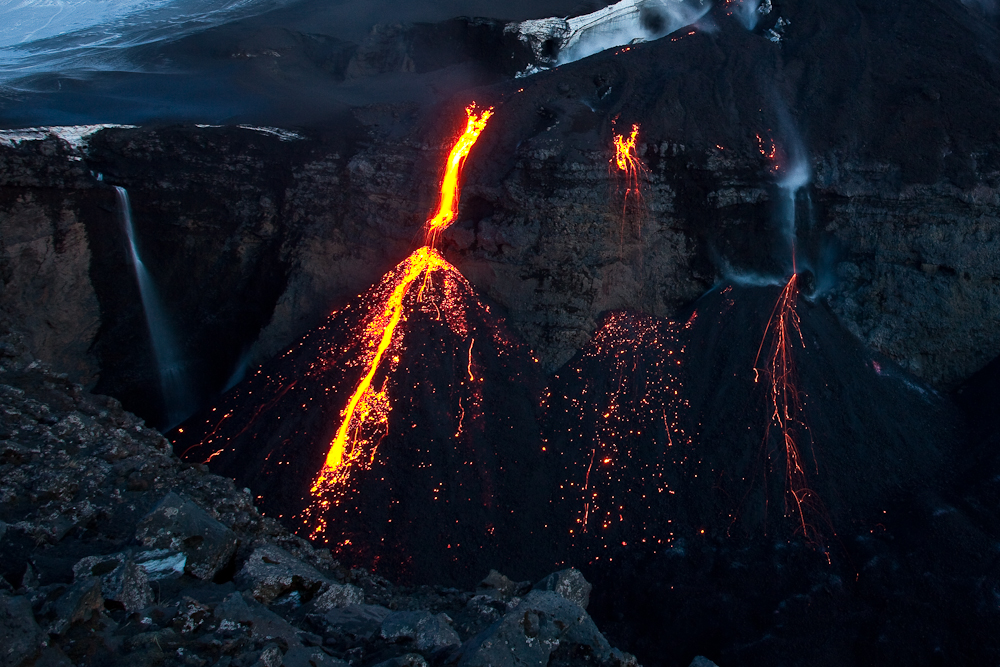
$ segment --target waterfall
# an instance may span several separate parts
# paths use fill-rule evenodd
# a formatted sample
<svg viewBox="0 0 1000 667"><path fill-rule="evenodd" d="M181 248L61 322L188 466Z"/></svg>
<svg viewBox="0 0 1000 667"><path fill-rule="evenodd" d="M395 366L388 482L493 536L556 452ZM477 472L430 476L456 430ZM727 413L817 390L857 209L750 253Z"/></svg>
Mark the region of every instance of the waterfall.
<svg viewBox="0 0 1000 667"><path fill-rule="evenodd" d="M164 407L165 428L169 429L182 421L193 413L195 406L185 368L185 364L165 310L149 274L142 260L136 243L129 195L125 187L115 186L118 204L122 216L152 346L158 370Z"/></svg>

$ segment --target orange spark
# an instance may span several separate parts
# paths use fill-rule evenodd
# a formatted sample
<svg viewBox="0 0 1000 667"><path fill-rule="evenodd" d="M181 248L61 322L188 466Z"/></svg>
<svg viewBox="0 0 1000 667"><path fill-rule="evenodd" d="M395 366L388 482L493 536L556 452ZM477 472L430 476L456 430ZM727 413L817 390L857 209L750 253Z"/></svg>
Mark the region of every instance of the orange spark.
<svg viewBox="0 0 1000 667"><path fill-rule="evenodd" d="M776 143L769 137L767 141L769 146L765 148L765 141L759 133L756 136L758 143L758 150L762 155L773 163L770 169L776 173L780 170L780 163L781 161Z"/></svg>
<svg viewBox="0 0 1000 667"><path fill-rule="evenodd" d="M434 240L453 222L456 215L460 194L459 181L466 158L482 132L493 113L492 107L477 114L475 103L466 108L467 122L465 129L452 148L447 161L445 174L442 180L440 192L440 202L437 213L427 221L427 244L432 246Z"/></svg>
<svg viewBox="0 0 1000 667"><path fill-rule="evenodd" d="M796 305L799 292L797 274L793 274L780 294L769 320L754 363L755 382L760 381L762 372L769 384L771 414L765 433L765 441L773 427L777 427L785 453L785 479L787 494L792 503L786 502L786 511L796 516L804 538L811 542L820 543L817 531L809 522L808 512L821 504L818 497L808 486L805 468L797 440L800 432L807 431L801 417L802 407L801 395L796 385L796 374L792 348L804 346ZM769 338L770 342L763 367L759 366Z"/></svg>

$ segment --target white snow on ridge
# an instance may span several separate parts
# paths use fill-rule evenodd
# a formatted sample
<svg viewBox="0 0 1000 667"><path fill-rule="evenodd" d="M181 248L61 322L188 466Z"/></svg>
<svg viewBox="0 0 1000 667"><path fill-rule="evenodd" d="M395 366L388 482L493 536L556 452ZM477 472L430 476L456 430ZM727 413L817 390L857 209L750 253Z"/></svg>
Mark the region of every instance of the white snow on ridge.
<svg viewBox="0 0 1000 667"><path fill-rule="evenodd" d="M90 136L100 130L110 128L116 128L131 129L137 127L133 125L103 124L94 125L36 127L6 130L0 130L0 146L13 146L24 141L36 141L43 140L51 136L56 136L78 150L85 146Z"/></svg>
<svg viewBox="0 0 1000 667"><path fill-rule="evenodd" d="M277 137L282 141L302 140L304 137L292 131L271 127L265 127L246 125L238 125L239 128L257 132L263 134Z"/></svg>
<svg viewBox="0 0 1000 667"><path fill-rule="evenodd" d="M712 5L711 0L622 0L593 13L566 19L558 18L535 19L508 25L506 30L517 34L520 39L532 49L538 64L521 75L528 75L540 70L539 65L557 66L578 60L605 50L641 41L655 40L695 23L709 11Z"/></svg>

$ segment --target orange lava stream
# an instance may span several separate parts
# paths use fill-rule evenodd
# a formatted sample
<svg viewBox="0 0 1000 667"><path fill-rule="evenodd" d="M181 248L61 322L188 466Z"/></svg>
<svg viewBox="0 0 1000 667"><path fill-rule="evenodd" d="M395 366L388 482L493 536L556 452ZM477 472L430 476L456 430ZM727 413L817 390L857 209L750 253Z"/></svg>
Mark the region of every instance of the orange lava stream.
<svg viewBox="0 0 1000 667"><path fill-rule="evenodd" d="M392 288L372 319L365 326L360 335L367 352L365 362L367 369L342 413L342 422L331 444L324 464L311 488L311 494L321 500L321 508L329 507L330 501L325 495L343 487L353 463L366 456L373 459L377 445L365 447L369 438L362 433L366 426L386 424L390 407L384 386L380 389L373 388L373 381L390 348L399 344L397 330L404 313L404 298L422 275L427 280L432 272L440 270L458 271L434 249L425 246L418 249L383 278L382 287ZM319 532L326 526L321 523L315 532Z"/></svg>
<svg viewBox="0 0 1000 667"><path fill-rule="evenodd" d="M755 382L760 381L762 372L769 384L771 413L765 436L766 441L772 427L778 427L785 452L785 477L790 504L786 504L786 511L796 515L803 535L810 542L819 543L819 536L808 520L807 514L811 506L820 504L818 498L808 486L803 460L797 441L800 431L805 431L805 424L801 421L802 403L800 393L796 387L796 374L792 346L804 347L796 305L798 294L797 274L793 274L782 291L774 307L754 363ZM770 338L771 343L765 354L765 345ZM759 366L762 357L766 357L763 366Z"/></svg>
<svg viewBox="0 0 1000 667"><path fill-rule="evenodd" d="M643 208L640 179L646 168L637 152L637 144L639 128L639 124L632 124L631 135L627 136L613 133L613 144L615 151L615 155L610 162L624 181L624 188L619 185L619 192L624 189L624 194L622 202L622 233L624 237L624 228L627 221L630 205L635 216L641 219Z"/></svg>
<svg viewBox="0 0 1000 667"><path fill-rule="evenodd" d="M466 158L482 132L493 113L492 107L477 113L475 103L466 108L467 122L464 132L455 143L448 157L445 174L442 180L440 192L441 196L437 213L427 221L426 243L431 246L438 236L453 222L456 215L460 194L459 181Z"/></svg>
<svg viewBox="0 0 1000 667"><path fill-rule="evenodd" d="M386 275L373 295L384 300L373 305L373 315L358 335L364 352L362 363L367 369L341 414L342 421L331 443L324 464L309 490L314 502L304 511L305 522L314 519L313 536L320 536L326 529L324 511L339 503L355 463L369 468L374 461L379 444L386 433L391 406L388 395L388 376L378 388L374 380L388 357L390 369L398 363L402 345L407 297L419 282L414 299L422 303L432 274L440 270L453 278L443 283L443 296L429 299L440 320L442 308L452 330L464 336L469 334L464 313L454 302L457 296L455 281L464 282L464 277L432 247L442 231L454 221L460 196L459 182L465 161L493 113L492 107L478 112L474 102L466 108L467 122L465 129L450 151L441 187L441 197L437 213L427 221L426 243ZM480 410L473 367L473 338L470 342L468 370L471 386L473 419ZM465 410L463 406L456 436L462 432Z"/></svg>

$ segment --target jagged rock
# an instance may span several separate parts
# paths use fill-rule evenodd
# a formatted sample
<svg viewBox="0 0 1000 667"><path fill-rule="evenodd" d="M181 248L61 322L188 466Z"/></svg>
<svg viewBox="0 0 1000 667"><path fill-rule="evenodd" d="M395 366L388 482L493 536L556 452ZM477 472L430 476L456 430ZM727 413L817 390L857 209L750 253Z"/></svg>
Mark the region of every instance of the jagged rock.
<svg viewBox="0 0 1000 667"><path fill-rule="evenodd" d="M318 570L296 558L283 549L273 545L263 545L253 551L236 577L236 581L239 586L250 590L255 598L265 604L269 604L279 596L290 591L300 591L306 601L328 581Z"/></svg>
<svg viewBox="0 0 1000 667"><path fill-rule="evenodd" d="M549 575L534 585L533 589L538 590L551 591L556 593L586 610L589 604L589 598L593 587L583 576L581 572L573 567Z"/></svg>
<svg viewBox="0 0 1000 667"><path fill-rule="evenodd" d="M348 663L339 660L330 656L320 649L313 647L298 647L290 649L284 656L282 665L285 667L347 667Z"/></svg>
<svg viewBox="0 0 1000 667"><path fill-rule="evenodd" d="M583 609L554 592L533 590L511 611L499 621L463 645L459 662L460 667L512 667L522 665L545 665L556 649L568 650L575 654L588 655L600 662L612 657L611 647Z"/></svg>
<svg viewBox="0 0 1000 667"><path fill-rule="evenodd" d="M344 584L330 583L324 591L313 599L313 607L315 611L322 612L330 611L331 609L343 607L350 605L357 605L364 604L364 593L362 589L351 584Z"/></svg>
<svg viewBox="0 0 1000 667"><path fill-rule="evenodd" d="M478 592L506 601L525 593L530 589L530 582L514 582L504 575L495 570L491 570L489 574L481 581L477 587Z"/></svg>
<svg viewBox="0 0 1000 667"><path fill-rule="evenodd" d="M187 557L185 572L200 579L211 580L219 570L226 566L237 547L237 538L234 533L192 502L170 492L161 501L140 523L136 531L135 540L149 549L169 549L184 552Z"/></svg>
<svg viewBox="0 0 1000 667"><path fill-rule="evenodd" d="M179 613L172 619L172 625L183 635L191 635L199 631L212 617L212 610L207 606L189 597L185 597L182 602L178 610Z"/></svg>
<svg viewBox="0 0 1000 667"><path fill-rule="evenodd" d="M255 667L280 667L282 663L283 655L279 647L273 644L263 647Z"/></svg>
<svg viewBox="0 0 1000 667"><path fill-rule="evenodd" d="M688 667L718 667L718 665L712 661L708 659L703 656L696 656L692 661Z"/></svg>
<svg viewBox="0 0 1000 667"><path fill-rule="evenodd" d="M461 638L450 625L450 620L445 613L434 615L427 611L400 611L391 613L382 621L380 633L382 638L392 641L411 641L416 649L420 651L435 651L452 646L457 646L461 644Z"/></svg>
<svg viewBox="0 0 1000 667"><path fill-rule="evenodd" d="M72 568L76 578L91 576L100 576L102 596L105 600L120 603L129 613L138 611L153 603L153 593L146 570L135 563L130 554L117 553L106 556L93 556L82 559Z"/></svg>
<svg viewBox="0 0 1000 667"><path fill-rule="evenodd" d="M29 599L23 596L12 597L0 592L0 656L4 665L16 667L37 653L43 638L42 632L35 620Z"/></svg>
<svg viewBox="0 0 1000 667"><path fill-rule="evenodd" d="M415 653L410 653L377 663L374 667L427 667L428 663L422 655Z"/></svg>
<svg viewBox="0 0 1000 667"><path fill-rule="evenodd" d="M301 646L298 630L286 621L263 606L251 597L249 600L240 593L232 593L219 605L215 609L213 613L219 624L221 630L234 630L241 626L249 628L252 638L263 640L278 638L286 642L289 647L296 646Z"/></svg>
<svg viewBox="0 0 1000 667"><path fill-rule="evenodd" d="M101 580L97 577L89 576L83 577L69 588L53 603L52 609L56 616L56 620L51 625L48 631L52 634L62 634L74 623L89 620L95 612L99 612L103 608L104 600L101 595Z"/></svg>
<svg viewBox="0 0 1000 667"><path fill-rule="evenodd" d="M325 623L335 632L358 639L370 639L380 633L382 624L391 611L381 605L351 605L341 608L331 610L322 617Z"/></svg>

